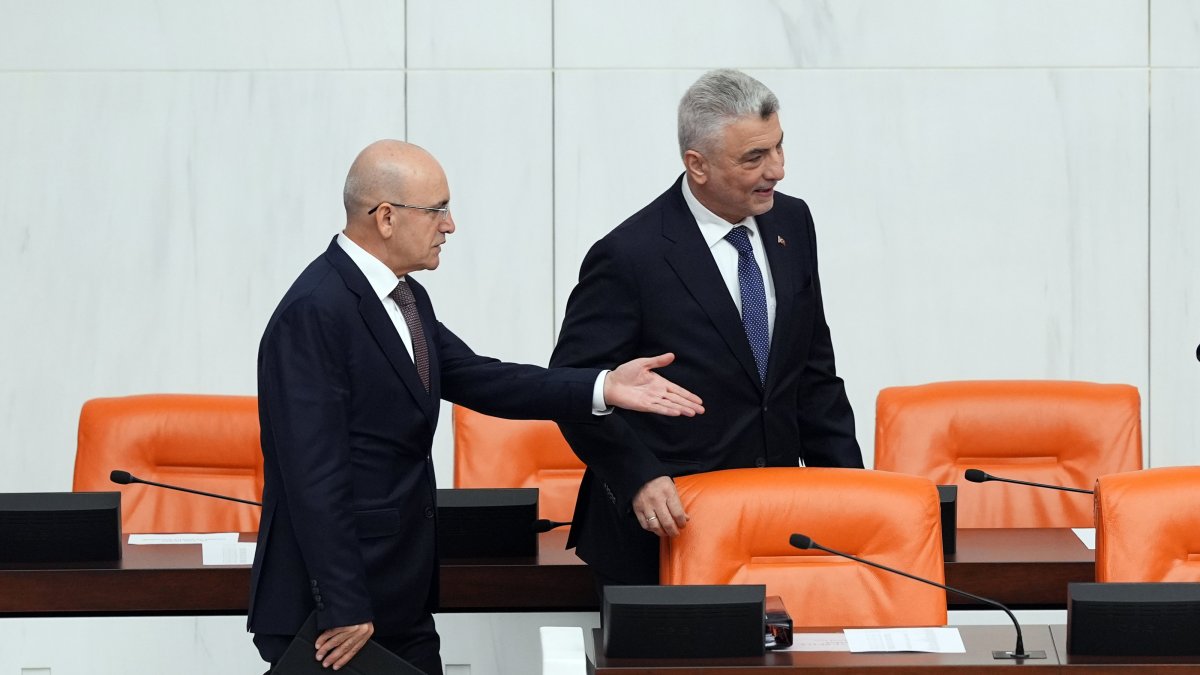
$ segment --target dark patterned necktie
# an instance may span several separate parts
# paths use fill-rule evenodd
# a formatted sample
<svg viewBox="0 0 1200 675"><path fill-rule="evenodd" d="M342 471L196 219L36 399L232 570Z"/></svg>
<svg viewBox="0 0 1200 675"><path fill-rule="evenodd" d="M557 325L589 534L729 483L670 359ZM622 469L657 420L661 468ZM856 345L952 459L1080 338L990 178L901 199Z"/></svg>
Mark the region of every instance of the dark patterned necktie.
<svg viewBox="0 0 1200 675"><path fill-rule="evenodd" d="M736 226L724 237L738 250L738 277L742 309L742 323L755 359L761 383L765 384L770 342L767 305L762 274L754 256L746 226Z"/></svg>
<svg viewBox="0 0 1200 675"><path fill-rule="evenodd" d="M395 289L390 293L390 297L396 302L399 307L411 334L414 362L422 383L428 394L430 386L430 366L428 350L413 292L405 281L400 281Z"/></svg>

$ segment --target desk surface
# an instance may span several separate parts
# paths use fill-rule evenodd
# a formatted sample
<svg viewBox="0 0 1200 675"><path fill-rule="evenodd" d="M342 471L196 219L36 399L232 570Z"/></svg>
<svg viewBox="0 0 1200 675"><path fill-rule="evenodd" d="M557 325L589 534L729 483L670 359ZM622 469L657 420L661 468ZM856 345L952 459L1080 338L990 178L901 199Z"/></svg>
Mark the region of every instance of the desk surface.
<svg viewBox="0 0 1200 675"><path fill-rule="evenodd" d="M202 567L199 545L124 545L124 559L113 563L0 565L0 616L203 614L244 614L248 603L249 567ZM946 583L1020 608L1065 607L1067 582L1094 580L1093 552L1087 549L1070 530L1028 530L959 530L957 554L947 558ZM564 549L566 532L554 531L540 535L538 557L491 560L443 560L441 564L441 597L443 612L546 611L588 611L598 609L592 573L572 552ZM968 601L950 595L952 608L972 607Z"/></svg>
<svg viewBox="0 0 1200 675"><path fill-rule="evenodd" d="M1012 626L959 626L966 650L964 654L875 653L857 654L846 652L771 652L760 658L725 659L611 659L604 657L601 633L597 628L586 642L589 675L653 675L659 673L716 673L722 675L779 675L801 671L806 675L836 675L879 672L913 675L928 673L979 675L989 673L1004 673L1015 667L1039 669L1035 673L1061 673L1065 675L1136 675L1156 673L1200 675L1200 657L1083 657L1066 654L1066 626L1022 626L1027 650L1045 650L1047 659L1015 661L993 659L991 650L1011 650L1014 645L1014 632Z"/></svg>
<svg viewBox="0 0 1200 675"><path fill-rule="evenodd" d="M992 657L992 650L1011 650L1015 643L1015 632L1011 626L960 626L960 633L967 652L960 654L814 652L769 652L763 657L727 659L611 659L603 656L601 632L597 628L585 646L588 654L588 674L593 675L650 675L656 673L718 673L722 675L768 675L797 672L802 669L805 675L813 675L881 672L904 675L922 675L929 672L982 674L1007 672L1016 667L1038 668L1040 672L1058 672L1060 661L1048 626L1023 626L1023 632L1026 650L1044 650L1048 658L1024 660L997 660Z"/></svg>

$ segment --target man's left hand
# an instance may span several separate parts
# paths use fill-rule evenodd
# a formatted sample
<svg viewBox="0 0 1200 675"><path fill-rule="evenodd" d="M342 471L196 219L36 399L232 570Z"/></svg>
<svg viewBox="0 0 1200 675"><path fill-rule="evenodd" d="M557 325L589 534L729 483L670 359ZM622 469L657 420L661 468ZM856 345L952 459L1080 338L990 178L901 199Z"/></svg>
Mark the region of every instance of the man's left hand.
<svg viewBox="0 0 1200 675"><path fill-rule="evenodd" d="M323 631L315 641L316 655L316 660L321 661L324 668L331 668L336 671L341 669L356 655L372 636L374 631L372 622L367 623L333 628Z"/></svg>
<svg viewBox="0 0 1200 675"><path fill-rule="evenodd" d="M606 375L604 383L604 399L606 404L634 411L670 416L692 416L705 413L701 399L689 391L654 373L654 369L666 366L673 362L674 356L671 352L654 357L634 359L619 366Z"/></svg>

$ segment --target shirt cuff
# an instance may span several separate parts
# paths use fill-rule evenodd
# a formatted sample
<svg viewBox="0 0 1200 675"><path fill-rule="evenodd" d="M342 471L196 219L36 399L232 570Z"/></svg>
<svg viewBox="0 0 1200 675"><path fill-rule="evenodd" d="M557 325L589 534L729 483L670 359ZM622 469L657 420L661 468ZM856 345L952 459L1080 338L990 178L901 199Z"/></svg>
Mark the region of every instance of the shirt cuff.
<svg viewBox="0 0 1200 675"><path fill-rule="evenodd" d="M602 416L610 414L615 408L608 406L604 398L604 382L609 370L602 370L597 377L593 388L592 401L592 414L598 416Z"/></svg>

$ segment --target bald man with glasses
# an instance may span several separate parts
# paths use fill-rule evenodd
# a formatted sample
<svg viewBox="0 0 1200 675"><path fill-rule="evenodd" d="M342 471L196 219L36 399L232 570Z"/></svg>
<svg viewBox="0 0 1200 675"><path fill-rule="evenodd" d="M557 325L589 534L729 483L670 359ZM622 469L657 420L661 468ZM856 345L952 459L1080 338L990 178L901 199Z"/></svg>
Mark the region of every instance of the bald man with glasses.
<svg viewBox="0 0 1200 675"><path fill-rule="evenodd" d="M425 149L388 139L366 147L354 161L345 184L346 227L292 285L270 319L261 342L258 361L259 405L265 478L262 516L252 575L248 625L263 659L274 666L310 613L316 611L318 635L313 656L325 666L340 669L372 638L425 672L440 675L439 641L432 615L438 600L435 485L431 449L442 398L497 417L587 421L618 407L671 416L691 416L704 411L698 398L651 372L672 362L671 354L630 360L609 372L591 368L546 369L478 356L436 318L429 296L410 273L437 268L446 237L456 230L445 173Z"/></svg>

